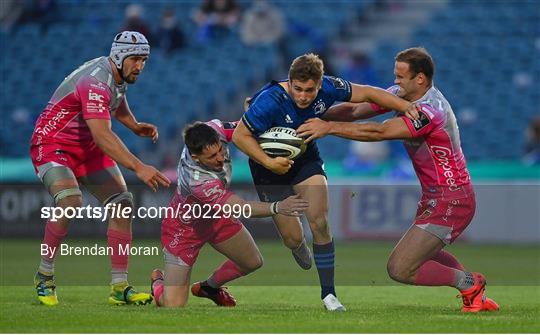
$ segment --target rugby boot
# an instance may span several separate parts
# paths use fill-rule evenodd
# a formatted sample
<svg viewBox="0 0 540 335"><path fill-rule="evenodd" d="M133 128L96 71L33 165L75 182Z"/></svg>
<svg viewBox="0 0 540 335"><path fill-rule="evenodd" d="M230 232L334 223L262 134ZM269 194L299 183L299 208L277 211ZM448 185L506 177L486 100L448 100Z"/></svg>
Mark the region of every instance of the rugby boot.
<svg viewBox="0 0 540 335"><path fill-rule="evenodd" d="M309 270L312 266L312 257L311 252L305 241L297 248L291 250L293 256L295 260L300 267L305 270Z"/></svg>
<svg viewBox="0 0 540 335"><path fill-rule="evenodd" d="M332 294L328 294L324 299L322 299L325 309L329 311L338 311L342 312L347 310L346 309L341 303L338 299L337 297Z"/></svg>
<svg viewBox="0 0 540 335"><path fill-rule="evenodd" d="M460 291L459 297L461 297L463 302L462 312L469 312L492 311L498 311L499 307L497 303L493 300L485 296L485 290L486 282L485 278L482 274L478 273L472 273L474 278L474 285L466 290Z"/></svg>
<svg viewBox="0 0 540 335"><path fill-rule="evenodd" d="M213 301L216 305L221 306L228 307L232 307L236 306L236 299L227 291L225 287L222 287L215 289L215 292L210 292L203 287L201 282L197 282L192 285L191 290L192 295L203 298L207 298Z"/></svg>
<svg viewBox="0 0 540 335"><path fill-rule="evenodd" d="M110 305L124 305L128 304L139 305L145 305L152 302L153 299L151 294L141 292L137 292L133 287L129 285L127 281L115 284L111 284L111 292L108 300Z"/></svg>
<svg viewBox="0 0 540 335"><path fill-rule="evenodd" d="M44 305L49 306L54 306L58 304L58 301L56 293L56 288L55 284L54 275L48 276L37 272L34 278L34 284L36 289L39 302Z"/></svg>

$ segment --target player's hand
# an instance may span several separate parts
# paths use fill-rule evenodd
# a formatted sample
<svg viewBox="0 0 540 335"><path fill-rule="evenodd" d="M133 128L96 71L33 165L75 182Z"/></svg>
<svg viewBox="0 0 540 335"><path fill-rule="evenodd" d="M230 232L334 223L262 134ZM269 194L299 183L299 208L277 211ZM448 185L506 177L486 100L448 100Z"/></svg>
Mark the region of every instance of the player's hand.
<svg viewBox="0 0 540 335"><path fill-rule="evenodd" d="M410 103L408 107L404 114L405 114L405 116L412 120L418 120L419 118L419 114L418 112L421 108L419 104L417 103Z"/></svg>
<svg viewBox="0 0 540 335"><path fill-rule="evenodd" d="M318 118L309 119L297 129L297 136L305 138L304 142L308 143L313 140L319 138L326 136L331 130L331 122L324 121Z"/></svg>
<svg viewBox="0 0 540 335"><path fill-rule="evenodd" d="M131 130L137 135L143 137L151 137L153 143L156 143L158 139L159 135L158 131L157 126L156 126L152 124L142 122L138 122L136 127Z"/></svg>
<svg viewBox="0 0 540 335"><path fill-rule="evenodd" d="M300 195L295 195L289 197L284 200L278 202L277 207L277 213L284 215L297 217L301 216L305 210L309 207L308 201L300 198Z"/></svg>
<svg viewBox="0 0 540 335"><path fill-rule="evenodd" d="M274 158L270 158L266 164L265 165L266 168L277 174L281 175L287 173L290 169L294 163L295 162L285 157L276 157Z"/></svg>
<svg viewBox="0 0 540 335"><path fill-rule="evenodd" d="M165 187L168 187L170 184L170 180L158 170L152 166L144 164L141 164L135 171L137 177L147 185L155 192L156 192L160 184Z"/></svg>

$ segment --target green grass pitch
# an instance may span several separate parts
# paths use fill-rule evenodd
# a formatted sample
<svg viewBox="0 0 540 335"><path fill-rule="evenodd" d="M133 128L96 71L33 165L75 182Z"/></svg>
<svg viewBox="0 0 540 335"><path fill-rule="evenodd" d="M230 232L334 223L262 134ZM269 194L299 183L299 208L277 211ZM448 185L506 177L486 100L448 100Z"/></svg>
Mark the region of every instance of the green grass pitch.
<svg viewBox="0 0 540 335"><path fill-rule="evenodd" d="M449 333L540 333L540 251L538 246L492 246L456 245L448 249L461 259L466 267L486 274L488 281L488 294L502 306L498 313L463 314L459 312L460 300L455 297L457 291L450 288L431 288L397 285L387 278L385 270L386 258L393 246L389 243L337 242L336 277L338 295L348 310L344 313L327 313L320 302L316 270L303 271L295 264L289 251L276 242L261 242L259 245L266 263L258 272L230 284L229 289L238 300L237 308L218 308L209 300L190 297L188 307L183 309L162 309L151 306L108 306L108 256L63 256L58 259L56 270L60 305L52 308L38 305L31 282L39 257L39 241L2 239L0 243L1 270L0 307L0 332L52 332L97 333L101 332L202 333L365 333L412 332ZM151 269L162 265L161 255L132 257L130 264L130 281L141 290L148 290L148 277ZM209 247L205 246L193 271L192 281L204 279L224 259ZM68 240L69 245L103 245L104 241ZM154 241L136 241L136 245L159 245Z"/></svg>

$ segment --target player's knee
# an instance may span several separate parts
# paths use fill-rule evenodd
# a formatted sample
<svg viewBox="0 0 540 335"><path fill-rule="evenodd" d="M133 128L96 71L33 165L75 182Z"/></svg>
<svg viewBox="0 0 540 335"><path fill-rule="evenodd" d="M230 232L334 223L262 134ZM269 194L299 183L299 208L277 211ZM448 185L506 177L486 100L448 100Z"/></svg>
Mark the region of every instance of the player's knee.
<svg viewBox="0 0 540 335"><path fill-rule="evenodd" d="M123 207L134 207L133 197L132 193L125 191L127 192L123 192L111 195L110 197L103 202L104 207L116 205L120 205Z"/></svg>
<svg viewBox="0 0 540 335"><path fill-rule="evenodd" d="M72 208L77 208L82 207L82 196L80 195L70 195L57 200L57 205L58 207L67 208L71 207Z"/></svg>
<svg viewBox="0 0 540 335"><path fill-rule="evenodd" d="M245 263L242 269L245 275L246 274L253 272L262 267L263 263L263 258L262 256L259 252L256 256L255 254L246 264Z"/></svg>
<svg viewBox="0 0 540 335"><path fill-rule="evenodd" d="M254 258L253 263L251 268L252 272L255 271L263 266L264 262L263 257L260 253L255 257Z"/></svg>
<svg viewBox="0 0 540 335"><path fill-rule="evenodd" d="M164 295L162 299L163 299L162 305L163 307L180 308L185 307L187 304L187 299L180 296L168 296Z"/></svg>
<svg viewBox="0 0 540 335"><path fill-rule="evenodd" d="M325 236L330 234L329 228L328 225L327 215L322 215L317 217L313 217L309 219L310 226L313 234L315 234L319 236Z"/></svg>
<svg viewBox="0 0 540 335"><path fill-rule="evenodd" d="M409 278L409 272L407 268L394 261L390 259L387 264L387 272L390 278L398 282L405 283L407 283Z"/></svg>

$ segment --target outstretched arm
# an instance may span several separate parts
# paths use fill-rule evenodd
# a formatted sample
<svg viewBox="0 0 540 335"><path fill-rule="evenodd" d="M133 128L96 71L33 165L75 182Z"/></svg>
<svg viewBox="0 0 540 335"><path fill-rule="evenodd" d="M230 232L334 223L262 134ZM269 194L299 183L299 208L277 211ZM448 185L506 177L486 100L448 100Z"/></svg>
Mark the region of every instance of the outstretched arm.
<svg viewBox="0 0 540 335"><path fill-rule="evenodd" d="M354 103L347 102L339 104L333 106L323 115L322 119L328 121L334 121L349 122L366 119L379 115L380 113L379 111L375 111L370 103Z"/></svg>
<svg viewBox="0 0 540 335"><path fill-rule="evenodd" d="M408 139L413 137L405 122L401 117L398 117L387 120L382 123L370 122L362 123L340 122L324 121L316 118L310 119L300 126L297 132L299 136L307 137L306 142L329 135L332 135L344 138L368 142L395 139Z"/></svg>
<svg viewBox="0 0 540 335"><path fill-rule="evenodd" d="M232 206L232 205L249 206L251 217L257 218L258 217L267 217L279 214L290 216L300 217L309 205L308 201L300 198L299 195L291 196L275 203L255 201L248 201L243 199L238 196L233 194L228 199L226 203Z"/></svg>
<svg viewBox="0 0 540 335"><path fill-rule="evenodd" d="M419 116L416 105L384 90L383 89L366 85L362 85L352 84L352 93L350 101L358 103L363 102L369 102L374 103L386 109L393 110L400 112L412 119L418 119Z"/></svg>

